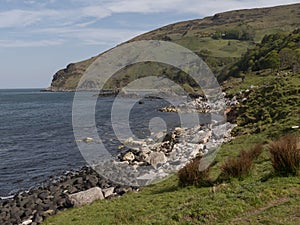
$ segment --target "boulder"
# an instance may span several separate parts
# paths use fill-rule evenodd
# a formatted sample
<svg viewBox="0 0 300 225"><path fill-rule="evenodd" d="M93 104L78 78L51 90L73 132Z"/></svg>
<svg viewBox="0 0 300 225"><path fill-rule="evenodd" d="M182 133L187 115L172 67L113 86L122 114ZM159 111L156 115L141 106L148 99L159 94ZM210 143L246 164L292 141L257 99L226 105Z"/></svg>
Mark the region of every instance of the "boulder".
<svg viewBox="0 0 300 225"><path fill-rule="evenodd" d="M167 160L167 159L164 153L162 152L151 152L147 158L144 160L153 166L154 168L158 168L157 167L158 164L162 164L166 162Z"/></svg>
<svg viewBox="0 0 300 225"><path fill-rule="evenodd" d="M101 188L97 187L96 187L83 191L69 195L69 198L72 203L75 207L83 206L84 205L89 204L96 200L100 200L104 199L104 197Z"/></svg>
<svg viewBox="0 0 300 225"><path fill-rule="evenodd" d="M108 187L110 188L106 188L102 190L104 197L106 198L111 196L115 194L114 193L115 188L113 187Z"/></svg>

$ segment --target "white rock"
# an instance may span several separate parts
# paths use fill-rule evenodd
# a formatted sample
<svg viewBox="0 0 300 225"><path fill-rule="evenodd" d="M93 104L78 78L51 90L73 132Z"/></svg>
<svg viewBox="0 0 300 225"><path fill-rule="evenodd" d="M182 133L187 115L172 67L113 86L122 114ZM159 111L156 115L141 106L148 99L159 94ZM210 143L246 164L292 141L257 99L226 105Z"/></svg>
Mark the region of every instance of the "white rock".
<svg viewBox="0 0 300 225"><path fill-rule="evenodd" d="M183 130L184 129L180 127L176 127L175 130L175 132L182 132Z"/></svg>
<svg viewBox="0 0 300 225"><path fill-rule="evenodd" d="M114 189L116 188L112 187L107 188L103 189L102 190L103 194L105 198L106 198L113 195L114 193Z"/></svg>
<svg viewBox="0 0 300 225"><path fill-rule="evenodd" d="M32 223L33 222L30 218L29 220L24 221L20 224L23 225L28 225Z"/></svg>
<svg viewBox="0 0 300 225"><path fill-rule="evenodd" d="M76 208L77 207L82 206L88 204L89 204L96 200L100 200L104 199L104 197L101 188L97 187L95 187L84 191L69 195L69 198Z"/></svg>
<svg viewBox="0 0 300 225"><path fill-rule="evenodd" d="M82 140L87 143L89 142L93 142L95 140L93 138L87 137Z"/></svg>
<svg viewBox="0 0 300 225"><path fill-rule="evenodd" d="M132 148L136 148L148 145L143 141L141 141L133 140L133 138L129 138L125 140L124 143L128 146Z"/></svg>
<svg viewBox="0 0 300 225"><path fill-rule="evenodd" d="M298 129L300 127L298 126L293 126L290 128L294 129Z"/></svg>
<svg viewBox="0 0 300 225"><path fill-rule="evenodd" d="M190 158L194 158L198 155L200 151L198 149L195 149L191 150L191 151L189 155Z"/></svg>
<svg viewBox="0 0 300 225"><path fill-rule="evenodd" d="M162 152L151 152L147 158L144 160L153 166L155 168L158 166L156 165L160 163L162 164L166 162L167 160L167 159L164 153Z"/></svg>
<svg viewBox="0 0 300 225"><path fill-rule="evenodd" d="M204 149L204 145L202 144L200 144L198 145L200 150L203 150Z"/></svg>

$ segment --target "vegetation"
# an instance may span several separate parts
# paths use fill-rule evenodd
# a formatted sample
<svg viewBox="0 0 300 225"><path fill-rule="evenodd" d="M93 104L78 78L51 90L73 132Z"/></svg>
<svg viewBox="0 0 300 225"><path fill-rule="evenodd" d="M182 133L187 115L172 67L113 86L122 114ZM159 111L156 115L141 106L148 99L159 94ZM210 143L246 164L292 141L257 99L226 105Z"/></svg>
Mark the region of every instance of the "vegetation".
<svg viewBox="0 0 300 225"><path fill-rule="evenodd" d="M300 4L289 5L262 9L240 10L220 13L210 17L171 24L144 34L134 38L128 42L143 40L161 40L174 42L191 50L202 57L211 68L220 81L226 80L226 76L233 63L237 62L241 56L249 49L255 48L255 42L260 42L266 34L273 34L277 32L291 32L300 26L300 22L298 13L300 10ZM71 90L76 88L77 84L85 70L95 59L102 56L100 55L94 58L74 64L76 70L64 69L55 74L50 90L61 90L66 89ZM106 84L106 88L114 88L117 83L121 87L138 78L148 76L148 65L141 63L129 68L125 69ZM192 91L195 87L187 76L174 76L174 69L165 69L163 65L159 68L154 64L154 69L150 76L159 76L166 75L175 82L180 84L184 83L188 90ZM278 65L278 57L274 52L255 66L274 67ZM284 50L279 54L279 58L291 52ZM284 67L285 62L281 61L280 68ZM287 48L293 49L293 46L287 46ZM176 78L181 78L180 82Z"/></svg>
<svg viewBox="0 0 300 225"><path fill-rule="evenodd" d="M237 117L236 121L239 126L234 131L235 135L255 133L261 132L265 130L269 130L269 136L274 137L290 131L292 126L300 123L299 113L300 95L300 73L293 73L289 71L284 71L272 76L269 81L267 74L265 81L254 87L246 98L247 99L244 103L239 105L236 107L237 113ZM258 75L258 79L262 78L262 82L265 75Z"/></svg>
<svg viewBox="0 0 300 225"><path fill-rule="evenodd" d="M263 146L259 143L248 150L243 150L240 152L238 157L228 157L226 161L222 164L221 168L221 172L220 179L239 178L239 179L243 178L249 174L253 164L253 160L257 158L261 154L263 150Z"/></svg>
<svg viewBox="0 0 300 225"><path fill-rule="evenodd" d="M267 35L263 38L262 42L246 52L239 62L234 65L233 69L230 74L240 74L240 72L257 71L267 69L279 70L287 69L291 69L294 71L300 70L300 28L290 33L278 33Z"/></svg>
<svg viewBox="0 0 300 225"><path fill-rule="evenodd" d="M255 32L253 28L249 25L246 25L240 24L238 27L223 31L216 32L216 33L212 35L212 38L215 39L236 40L247 41L253 41L255 36Z"/></svg>
<svg viewBox="0 0 300 225"><path fill-rule="evenodd" d="M201 160L201 157L196 157L195 159L191 160L188 164L178 171L179 186L184 187L184 186L193 185L201 187L206 186L210 186L212 182L209 176L209 171L210 167L209 167L203 171L200 171L199 168Z"/></svg>
<svg viewBox="0 0 300 225"><path fill-rule="evenodd" d="M270 152L272 165L274 170L276 174L287 176L288 175L296 175L299 173L300 165L300 140L294 135L286 135L288 136L281 137L279 140L273 141L269 144L269 150Z"/></svg>
<svg viewBox="0 0 300 225"><path fill-rule="evenodd" d="M262 117L244 124L240 123L237 130L239 134L233 141L223 144L215 160L214 164L210 167L208 172L198 174L192 168L196 169L200 165L189 163L190 169L182 169L181 173L193 174L186 180L173 176L162 182L142 188L140 192L127 194L120 198L95 202L85 207L71 209L49 218L43 223L48 225L115 224L228 224L300 224L299 208L300 194L300 176L287 176L295 173L277 173L274 168L274 162L280 168L278 160L270 154L270 149L279 155L280 151L274 151L278 149L290 148L276 142L267 143L268 137L273 137L283 143L282 139L277 138L286 133L293 133L299 137L299 129L292 130L290 126L299 124L299 74L290 72L285 76L286 71L280 72L278 80L287 82L284 87L276 83L276 73L269 71L260 71L259 75L253 72L246 77L242 83L235 83L235 79L229 79L226 88L233 86L227 93L236 93L236 90L241 90L253 84L259 87L248 96L248 100L239 106L244 110L238 117L239 121L252 110L254 117L261 114L257 113L262 107L271 110L272 106L283 115L281 119L269 121L268 117ZM233 158L235 162L243 163L246 158L251 162L251 166L244 166L252 170L242 169L236 177L232 172L227 173L230 179L223 179L222 175L227 158ZM256 132L247 132L256 130L259 123L263 129ZM292 159L281 154L281 158ZM264 93L260 100L256 98ZM268 100L260 105L264 98ZM270 97L272 92L275 97Z"/></svg>

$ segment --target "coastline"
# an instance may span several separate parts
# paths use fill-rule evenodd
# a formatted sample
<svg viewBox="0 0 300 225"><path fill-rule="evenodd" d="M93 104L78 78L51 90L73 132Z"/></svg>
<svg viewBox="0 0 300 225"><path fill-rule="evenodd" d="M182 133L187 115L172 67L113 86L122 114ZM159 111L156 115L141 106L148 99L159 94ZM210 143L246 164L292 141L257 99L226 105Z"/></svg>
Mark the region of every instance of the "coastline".
<svg viewBox="0 0 300 225"><path fill-rule="evenodd" d="M72 194L88 190L95 187L101 188L102 193L105 199L108 199L118 197L128 192L134 191L138 191L138 189L134 187L118 185L111 182L103 178L90 167L84 166L80 170L66 171L63 175L52 177L47 181L41 185L26 191L21 191L12 196L10 196L0 199L0 224L4 225L9 224L23 224L25 220L30 224L39 224L47 217L74 206L74 202L72 202L69 196Z"/></svg>
<svg viewBox="0 0 300 225"><path fill-rule="evenodd" d="M53 176L42 184L28 190L18 192L13 196L6 196L0 200L0 224L21 224L27 221L30 224L39 224L47 217L55 214L68 208L74 207L74 202L71 201L70 195L96 187L99 187L105 199L119 197L128 192L135 191L139 191L138 187L149 184L149 183L129 185L120 185L121 181L111 181L101 176L90 167L83 167L76 171L67 171L60 176ZM152 168L139 175L146 177L147 181L159 180L165 176L164 170L169 170L176 171L191 159L199 155L209 154L209 149L213 152L216 147L226 141L231 139L229 134L234 125L225 122L225 127L228 134L224 139L219 136L225 130L221 129L212 133L209 130L209 125L191 128L186 130L179 128L175 128L171 133L167 134L157 133L157 139L160 136L166 136L162 141L160 146L154 145L151 148L151 143L137 143L133 140L127 140L127 144L132 145L128 151L122 153L119 158L115 163L119 169L131 167L137 170L144 170L143 164ZM149 152L147 154L142 147L148 145ZM145 158L137 159L141 154L145 152ZM135 158L125 158L126 154L131 154ZM185 139L184 143L179 143L180 136ZM213 121L214 125L218 127L223 125ZM110 169L112 164L103 166ZM211 139L211 143L207 142Z"/></svg>

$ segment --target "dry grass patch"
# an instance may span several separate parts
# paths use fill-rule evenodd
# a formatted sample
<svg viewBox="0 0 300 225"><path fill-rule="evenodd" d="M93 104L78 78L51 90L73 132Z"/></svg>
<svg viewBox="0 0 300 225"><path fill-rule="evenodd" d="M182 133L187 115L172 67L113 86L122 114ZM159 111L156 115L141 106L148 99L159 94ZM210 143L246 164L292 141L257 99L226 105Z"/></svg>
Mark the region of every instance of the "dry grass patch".
<svg viewBox="0 0 300 225"><path fill-rule="evenodd" d="M300 162L300 156L299 139L297 136L293 135L290 134L282 137L277 140L273 141L270 142L268 148L270 153L270 157L274 171L276 174L285 176L292 175L297 175L299 174Z"/></svg>
<svg viewBox="0 0 300 225"><path fill-rule="evenodd" d="M182 168L178 171L179 185L179 186L184 187L189 185L202 186L211 186L212 184L209 174L210 167L202 171L200 171L199 167L200 165L201 157L196 157L196 158L192 160Z"/></svg>

